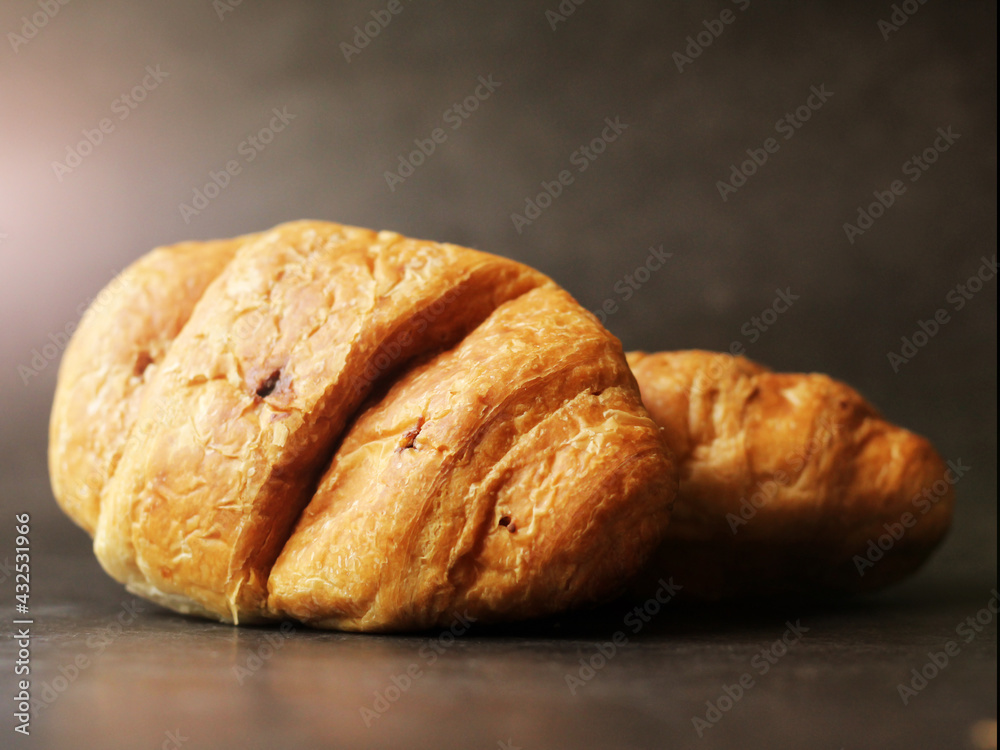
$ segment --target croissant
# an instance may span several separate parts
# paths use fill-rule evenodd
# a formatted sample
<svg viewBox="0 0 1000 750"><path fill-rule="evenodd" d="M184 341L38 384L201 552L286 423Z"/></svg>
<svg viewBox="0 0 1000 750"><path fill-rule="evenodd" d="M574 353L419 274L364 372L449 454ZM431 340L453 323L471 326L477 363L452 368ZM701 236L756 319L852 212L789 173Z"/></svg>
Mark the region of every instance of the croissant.
<svg viewBox="0 0 1000 750"><path fill-rule="evenodd" d="M50 426L50 471L55 498L66 513L94 537L94 551L103 568L131 591L173 609L237 624L290 616L315 626L361 631L388 631L446 625L459 616L490 622L543 615L612 596L637 572L663 538L677 486L676 471L660 430L645 411L619 342L548 277L516 262L469 249L329 223L303 221L235 239L158 248L133 264L85 315L61 363Z"/></svg>
<svg viewBox="0 0 1000 750"><path fill-rule="evenodd" d="M627 355L647 408L662 430L679 466L680 486L667 534L635 586L671 573L684 588L683 593L711 599L833 591L858 592L886 586L913 572L927 557L949 529L954 500L954 486L963 472L961 464L945 463L926 439L885 421L855 390L822 374L777 374L742 357L698 351L651 354L632 352Z"/></svg>

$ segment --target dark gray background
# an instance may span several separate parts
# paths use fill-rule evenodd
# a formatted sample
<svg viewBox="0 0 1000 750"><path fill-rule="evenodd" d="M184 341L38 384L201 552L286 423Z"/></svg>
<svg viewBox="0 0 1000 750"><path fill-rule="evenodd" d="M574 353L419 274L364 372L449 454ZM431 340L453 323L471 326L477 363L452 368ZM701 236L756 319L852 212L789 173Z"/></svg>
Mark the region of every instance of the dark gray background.
<svg viewBox="0 0 1000 750"><path fill-rule="evenodd" d="M462 4L413 0L349 63L339 47L385 3L244 2L220 19L211 1L162 4L71 1L15 52L9 39L40 6L26 0L0 5L0 223L3 409L0 436L2 518L29 511L33 520L36 679L42 684L82 652L97 661L34 724L36 746L87 745L85 726L110 732L102 746L159 747L174 725L197 747L328 743L336 746L497 747L645 747L704 745L849 747L903 745L971 747L973 722L996 717L995 622L909 707L903 708L893 687L988 600L996 579L996 280L956 312L945 297L996 252L996 4L929 2L885 41L876 23L893 13L889 3L770 4L585 2L553 31L545 15L558 1ZM45 466L47 418L57 367L55 359L24 383L23 370L120 268L159 243L238 234L306 216L465 244L522 260L553 276L592 310L611 297L621 305L607 323L629 349L724 348L740 340L750 356L777 369L824 371L857 387L890 418L931 438L943 455L974 467L959 485L954 533L920 576L891 592L827 609L688 611L659 616L580 696L569 696L562 676L622 624L617 611L521 631L488 632L461 641L369 731L357 712L418 654L420 640L296 634L246 687L237 686L230 669L265 643L263 631L196 626L152 608L100 654L85 639L115 619L125 595L93 562L87 539L54 507ZM781 634L785 615L813 618L811 637L699 743L689 718L745 670L755 652ZM500 87L417 170L392 192L383 175L489 74ZM834 95L726 202L715 184L775 131L775 123L823 84ZM566 167L576 179L539 219L518 234L509 216ZM852 245L841 227L895 179L906 180L906 193ZM204 211L185 224L178 206L231 158L243 169ZM952 319L897 375L886 357L942 306ZM61 182L51 166L106 116L115 130ZM736 20L681 73L671 58L727 7ZM674 256L626 303L614 286L660 244ZM629 128L582 174L569 157L617 116ZM274 107L296 116L251 164L240 155L239 143L268 123ZM915 184L902 165L948 127L961 136ZM755 343L740 331L782 288L800 297ZM169 76L122 122L112 104L157 65ZM0 561L12 553L12 529L0 531ZM11 581L3 574L5 613L10 611Z"/></svg>

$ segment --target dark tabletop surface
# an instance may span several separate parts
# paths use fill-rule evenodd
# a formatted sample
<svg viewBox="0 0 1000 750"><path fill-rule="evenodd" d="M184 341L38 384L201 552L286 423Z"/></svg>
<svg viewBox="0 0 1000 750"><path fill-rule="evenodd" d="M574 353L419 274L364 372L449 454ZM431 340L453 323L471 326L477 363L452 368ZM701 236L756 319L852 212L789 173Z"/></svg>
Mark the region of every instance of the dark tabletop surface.
<svg viewBox="0 0 1000 750"><path fill-rule="evenodd" d="M672 747L985 748L996 714L995 577L987 570L974 575L950 573L944 559L908 583L881 595L846 601L694 607L673 601L645 619L634 616L634 603L619 602L599 610L513 628L477 627L405 636L377 636L311 631L290 623L267 628L237 628L185 618L133 598L102 576L93 560L51 552L38 558L32 612L32 693L38 705L29 741L4 741L4 746L159 748L177 740L183 748L296 747L393 748L667 748ZM11 647L5 643L5 681L11 674ZM926 683L914 682L913 668L933 675ZM935 676L930 654L943 665Z"/></svg>
<svg viewBox="0 0 1000 750"><path fill-rule="evenodd" d="M384 25L387 2L49 2L6 0L0 5L0 511L0 679L4 701L0 746L50 748L671 748L988 748L996 744L996 459L996 280L987 273L996 252L996 3L633 2L514 0L504 3L402 2ZM944 457L973 467L958 485L954 530L923 570L898 587L858 599L700 607L671 602L647 622L637 621L626 602L530 625L389 637L319 633L296 627L234 628L184 618L134 600L99 570L85 535L60 514L49 489L45 460L47 420L61 350L84 305L125 265L159 243L241 234L307 216L466 244L532 264L566 286L589 310L613 303L607 325L629 349L745 348L749 356L779 370L826 372L856 387L892 420L931 438ZM18 646L14 606L15 514L31 515L31 736L14 733ZM528 225L514 218L565 169L573 181ZM448 137L401 182L387 178L437 127ZM619 285L660 245L673 256L632 293ZM798 297L789 311L762 330L755 322L781 289ZM579 152L616 120L626 126L592 160ZM238 168L209 201L196 195L233 160ZM940 309L949 319L913 351L907 346ZM373 21L381 28L367 43L356 29ZM265 140L275 109L287 122Z"/></svg>

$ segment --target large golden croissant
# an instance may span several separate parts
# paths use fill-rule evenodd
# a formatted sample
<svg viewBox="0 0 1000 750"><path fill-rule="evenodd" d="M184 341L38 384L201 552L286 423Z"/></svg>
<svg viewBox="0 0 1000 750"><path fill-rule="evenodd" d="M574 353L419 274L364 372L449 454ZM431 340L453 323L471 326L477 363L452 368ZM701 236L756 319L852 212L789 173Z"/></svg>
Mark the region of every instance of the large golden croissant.
<svg viewBox="0 0 1000 750"><path fill-rule="evenodd" d="M824 375L775 373L742 357L698 350L652 354L630 352L627 357L641 388L644 403L663 431L678 464L680 485L668 533L644 574L654 581L669 573L685 586L684 594L719 598L869 590L891 584L918 568L950 528L955 485L964 468L946 465L926 439L887 422L855 390Z"/></svg>
<svg viewBox="0 0 1000 750"><path fill-rule="evenodd" d="M468 249L328 223L298 222L234 240L163 247L138 260L85 316L63 358L51 420L50 469L56 499L68 514L92 535L102 567L131 591L182 612L239 622L291 616L311 624L354 630L393 630L446 624L459 614L485 621L537 616L613 595L634 575L663 537L676 487L676 472L659 430L645 411L619 342L550 279L519 263Z"/></svg>

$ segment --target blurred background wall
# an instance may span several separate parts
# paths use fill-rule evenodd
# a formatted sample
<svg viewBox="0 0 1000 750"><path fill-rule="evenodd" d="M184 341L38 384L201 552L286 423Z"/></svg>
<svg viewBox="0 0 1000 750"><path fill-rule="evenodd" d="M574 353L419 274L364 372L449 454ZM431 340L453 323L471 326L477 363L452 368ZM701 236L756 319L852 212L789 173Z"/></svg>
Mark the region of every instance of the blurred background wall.
<svg viewBox="0 0 1000 750"><path fill-rule="evenodd" d="M960 485L956 531L932 567L996 575L996 178L996 3L844 3L515 1L502 3L395 1L262 3L215 0L162 3L4 0L0 15L0 227L3 388L0 497L5 512L33 512L38 548L82 553L89 541L56 511L48 488L45 461L47 420L61 349L82 308L124 266L159 243L239 234L295 218L327 219L469 245L524 261L555 277L591 310L608 305L607 325L629 349L727 348L739 341L749 356L778 369L827 372L856 386L892 419L931 437L945 456L973 466Z"/></svg>

